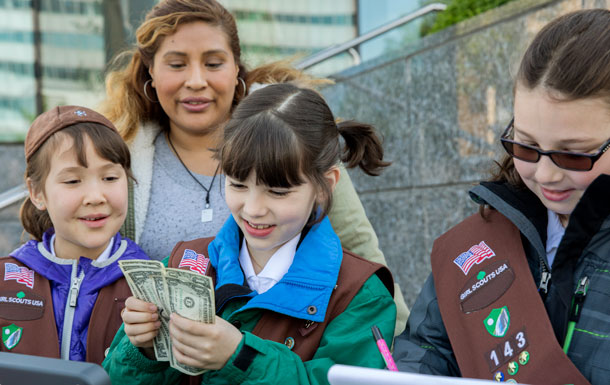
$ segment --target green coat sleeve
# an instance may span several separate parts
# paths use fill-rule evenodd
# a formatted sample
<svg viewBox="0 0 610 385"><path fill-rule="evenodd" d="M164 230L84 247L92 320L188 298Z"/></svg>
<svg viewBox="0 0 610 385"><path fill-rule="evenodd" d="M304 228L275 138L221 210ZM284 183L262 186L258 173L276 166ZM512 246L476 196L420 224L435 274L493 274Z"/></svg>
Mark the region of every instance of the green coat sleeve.
<svg viewBox="0 0 610 385"><path fill-rule="evenodd" d="M332 197L333 201L329 216L333 229L339 237L344 248L368 260L388 266L383 253L379 248L378 239L361 203L345 168L340 166L340 178ZM399 286L395 284L395 300L397 312L394 334L398 335L404 330L409 313L408 309Z"/></svg>
<svg viewBox="0 0 610 385"><path fill-rule="evenodd" d="M131 385L141 384L145 385L164 384L178 384L182 373L170 367L167 362L161 362L149 359L141 353L139 349L132 344L124 332L124 326L121 326L112 342L107 356L102 365L109 375L112 384Z"/></svg>
<svg viewBox="0 0 610 385"><path fill-rule="evenodd" d="M248 332L244 333L242 344L246 344L257 351L257 356L244 372L233 365L233 360L240 350L240 346L224 368L217 372L224 380L216 383L248 384L328 384L327 375L329 368L334 364L341 364L377 368L383 368L385 365L371 332L371 325L377 325L388 342L392 341L396 312L394 303L389 293L377 276L373 275L364 285L351 302L345 311L328 324L317 351L312 360L303 363L298 355L290 351L285 345L262 339Z"/></svg>

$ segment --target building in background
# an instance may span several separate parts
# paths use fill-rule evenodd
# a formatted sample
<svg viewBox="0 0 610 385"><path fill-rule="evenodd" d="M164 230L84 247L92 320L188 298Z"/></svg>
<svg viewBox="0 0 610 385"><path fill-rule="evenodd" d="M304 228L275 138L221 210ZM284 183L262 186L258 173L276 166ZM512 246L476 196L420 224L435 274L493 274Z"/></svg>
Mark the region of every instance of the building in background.
<svg viewBox="0 0 610 385"><path fill-rule="evenodd" d="M298 1L276 0L219 0L223 5L235 15L238 27L244 60L250 68L279 59L298 57L303 57L333 45L345 42L356 37L358 32L357 19L357 0L316 0ZM348 54L343 54L312 68L312 73L327 75L353 65L353 58Z"/></svg>
<svg viewBox="0 0 610 385"><path fill-rule="evenodd" d="M103 75L107 65L114 55L133 43L135 30L157 0L0 0L0 77L2 84L0 91L0 142L22 141L32 120L42 111L61 104L78 104L95 108L104 96ZM343 43L417 8L419 0L312 0L300 1L278 0L219 0L236 18L241 40L243 59L250 68L283 58L302 58L336 44ZM326 76L352 66L358 59L345 52L307 70L315 75ZM388 37L381 37L360 47L361 56L366 60L378 55L404 37L404 32L399 31Z"/></svg>
<svg viewBox="0 0 610 385"><path fill-rule="evenodd" d="M422 6L419 0L358 0L358 35L362 35L381 26L417 10ZM411 43L420 38L420 27L422 19L420 18L377 37L367 42L360 45L359 52L362 61L370 60L390 52L399 50L407 44Z"/></svg>
<svg viewBox="0 0 610 385"><path fill-rule="evenodd" d="M56 105L77 103L85 105L93 105L99 98L99 81L105 63L103 29L103 20L100 0L42 0L38 1L18 0L0 0L0 76L4 81L0 93L0 119L3 123L1 134L5 140L19 140L31 121L42 109ZM37 106L37 93L41 95L41 106Z"/></svg>
<svg viewBox="0 0 610 385"><path fill-rule="evenodd" d="M155 0L0 0L0 78L2 82L0 94L0 142L22 141L32 120L42 111L60 104L77 104L94 108L103 98L103 73L109 59L117 51L127 46L134 35L129 29L135 18L139 17L154 4Z"/></svg>

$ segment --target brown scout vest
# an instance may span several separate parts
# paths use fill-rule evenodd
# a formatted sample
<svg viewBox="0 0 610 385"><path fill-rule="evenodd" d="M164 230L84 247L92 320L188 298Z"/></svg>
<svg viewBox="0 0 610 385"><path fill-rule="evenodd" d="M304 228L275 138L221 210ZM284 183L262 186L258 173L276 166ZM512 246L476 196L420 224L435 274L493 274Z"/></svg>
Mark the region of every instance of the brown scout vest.
<svg viewBox="0 0 610 385"><path fill-rule="evenodd" d="M60 358L60 350L59 341L54 314L50 282L40 274L34 272L34 285L32 289L14 280L7 280L1 281L0 290L0 328L14 324L19 327L23 328L20 342L9 351L4 344L0 344L0 351L34 355L55 358ZM122 323L120 313L124 306L124 302L131 293L125 279L121 278L112 284L101 289L91 314L87 336L87 348L86 361L101 364L105 357L105 353ZM11 298L19 298L18 292L24 292L24 300L33 299L32 304L42 300L42 306L8 303L3 301L2 297ZM4 278L5 262L25 266L17 260L11 257L0 258L0 279Z"/></svg>
<svg viewBox="0 0 610 385"><path fill-rule="evenodd" d="M390 271L384 266L364 259L346 250L343 250L343 259L334 291L330 298L325 319L322 323L318 323L292 317L271 311L265 311L252 331L253 334L261 338L292 346L291 350L298 355L304 362L312 359L318 347L326 326L337 316L343 312L363 285L373 274L377 274L392 296L394 286ZM178 267L185 249L190 249L208 257L208 245L215 238L203 238L179 243L174 248L170 257L168 267ZM212 277L215 285L216 281L215 270L210 263L205 274ZM201 376L190 377L190 384L201 384ZM293 340L286 339L291 336Z"/></svg>
<svg viewBox="0 0 610 385"><path fill-rule="evenodd" d="M432 252L432 268L439 306L444 324L463 377L495 379L500 371L506 380L513 378L519 383L538 384L569 384L584 385L589 383L563 351L555 336L545 308L533 280L523 248L519 230L507 219L495 210L490 210L487 221L477 214L471 216L436 240ZM465 274L455 260L466 252L465 257L473 254L472 246L479 245L483 242L493 252L486 255L474 253L470 270ZM491 318L502 319L506 322L494 322ZM488 328L494 329L495 336Z"/></svg>

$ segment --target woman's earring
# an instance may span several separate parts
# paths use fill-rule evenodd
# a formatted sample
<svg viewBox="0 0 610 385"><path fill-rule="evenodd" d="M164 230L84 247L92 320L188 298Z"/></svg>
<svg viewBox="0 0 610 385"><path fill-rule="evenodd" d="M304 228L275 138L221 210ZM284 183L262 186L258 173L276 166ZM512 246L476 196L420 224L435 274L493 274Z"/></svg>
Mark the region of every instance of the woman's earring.
<svg viewBox="0 0 610 385"><path fill-rule="evenodd" d="M239 77L238 78L238 82L242 83L243 91L241 98L242 99L246 96L247 92L247 87L245 82L243 78Z"/></svg>
<svg viewBox="0 0 610 385"><path fill-rule="evenodd" d="M152 83L152 79L148 79L144 84L143 89L144 94L147 100L151 102L152 103L158 103L158 99L157 101L151 99L148 94L147 91L147 85L151 83Z"/></svg>

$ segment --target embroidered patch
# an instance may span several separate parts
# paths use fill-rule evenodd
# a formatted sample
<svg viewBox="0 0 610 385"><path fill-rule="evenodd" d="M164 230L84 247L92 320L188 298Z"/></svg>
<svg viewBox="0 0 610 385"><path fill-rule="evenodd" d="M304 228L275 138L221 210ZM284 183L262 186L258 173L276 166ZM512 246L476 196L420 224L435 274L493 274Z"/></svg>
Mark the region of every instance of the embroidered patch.
<svg viewBox="0 0 610 385"><path fill-rule="evenodd" d="M514 361L517 356L522 366L526 364L521 363L522 357L525 361L525 356L529 361L529 353L524 350L528 345L528 338L525 331L525 327L518 332L501 342L493 349L484 354L489 366L489 368L492 373L500 367L510 361Z"/></svg>
<svg viewBox="0 0 610 385"><path fill-rule="evenodd" d="M3 343L8 350L12 349L19 343L22 336L23 328L19 327L14 324L10 325L2 328L2 339Z"/></svg>
<svg viewBox="0 0 610 385"><path fill-rule="evenodd" d="M482 309L493 303L503 295L513 283L515 275L507 260L497 261L484 266L485 271L480 271L476 277L471 277L460 291L460 305L464 313L468 313Z"/></svg>
<svg viewBox="0 0 610 385"><path fill-rule="evenodd" d="M472 266L476 264L479 264L485 260L495 256L495 254L492 249L487 246L483 240L478 245L474 245L467 251L459 255L453 262L462 270L465 275L467 275Z"/></svg>
<svg viewBox="0 0 610 385"><path fill-rule="evenodd" d="M484 321L485 327L489 334L495 337L504 337L509 328L510 322L510 314L507 306L500 308L492 309L489 315Z"/></svg>
<svg viewBox="0 0 610 385"><path fill-rule="evenodd" d="M18 266L17 264L5 262L5 269L4 280L16 280L18 283L23 284L30 288L34 288L34 271L29 269L25 267Z"/></svg>
<svg viewBox="0 0 610 385"><path fill-rule="evenodd" d="M20 291L16 293L14 290L6 290L0 292L0 318L12 320L33 320L41 318L44 313L44 308L45 302L42 296L40 296L31 290L25 289L25 291Z"/></svg>
<svg viewBox="0 0 610 385"><path fill-rule="evenodd" d="M206 273L209 262L209 258L190 249L185 249L181 260L178 267L189 267L189 269L203 275Z"/></svg>

